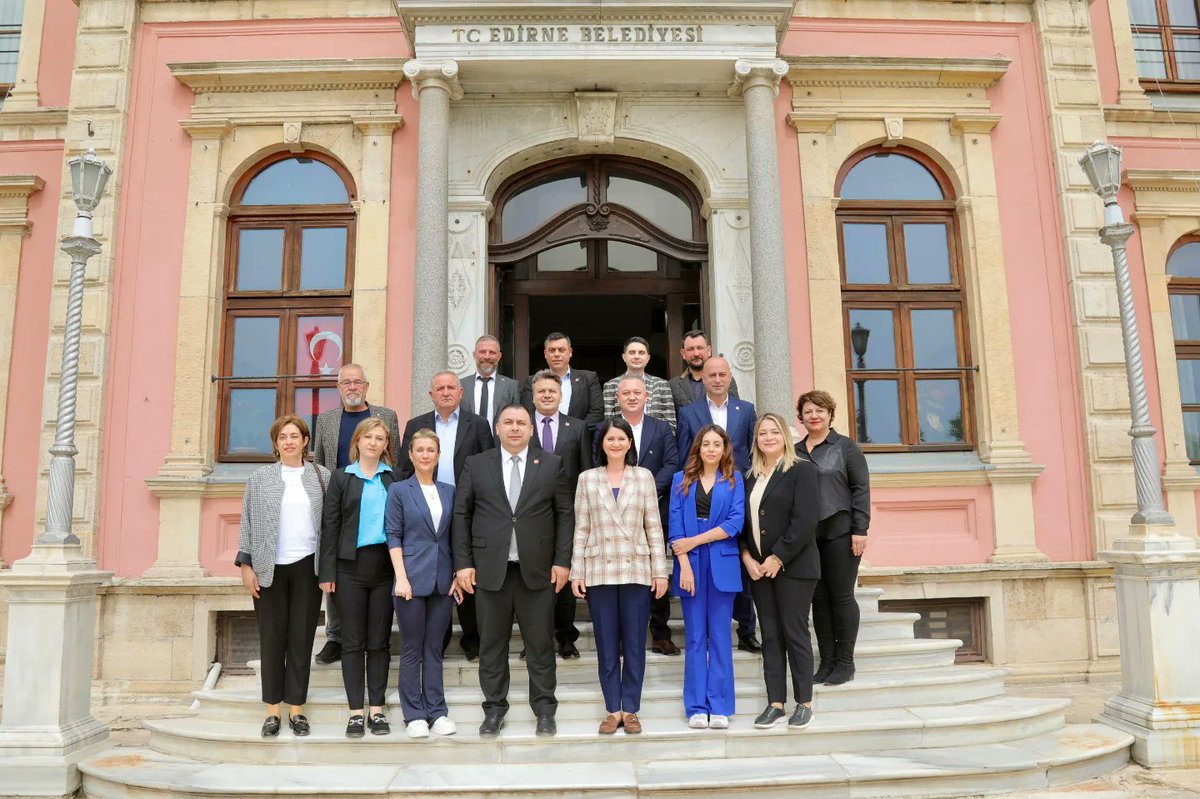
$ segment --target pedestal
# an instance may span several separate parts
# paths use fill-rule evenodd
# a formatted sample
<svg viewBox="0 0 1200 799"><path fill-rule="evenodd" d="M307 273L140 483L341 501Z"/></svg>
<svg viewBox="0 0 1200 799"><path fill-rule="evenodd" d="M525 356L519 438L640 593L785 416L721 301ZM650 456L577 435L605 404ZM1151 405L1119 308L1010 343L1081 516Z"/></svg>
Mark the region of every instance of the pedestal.
<svg viewBox="0 0 1200 799"><path fill-rule="evenodd" d="M0 796L66 797L73 794L81 784L76 763L107 746L108 729L90 714L93 662L98 611L98 588L110 581L111 573L97 571L95 562L86 560L79 545L35 545L29 557L15 563L0 576L9 606L3 716L0 726Z"/></svg>
<svg viewBox="0 0 1200 799"><path fill-rule="evenodd" d="M1100 553L1101 558L1114 565L1121 652L1122 688L1107 704L1099 720L1136 737L1131 752L1133 759L1146 767L1200 767L1200 673L1196 654L1200 645L1200 553L1193 539L1175 535L1173 525L1133 525L1130 537L1115 541L1113 550Z"/></svg>

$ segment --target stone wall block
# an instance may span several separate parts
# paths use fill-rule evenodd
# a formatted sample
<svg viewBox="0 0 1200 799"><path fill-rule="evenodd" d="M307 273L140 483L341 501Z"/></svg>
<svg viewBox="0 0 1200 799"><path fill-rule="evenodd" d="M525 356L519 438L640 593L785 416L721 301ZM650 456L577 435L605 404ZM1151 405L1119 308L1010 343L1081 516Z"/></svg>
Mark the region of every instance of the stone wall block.
<svg viewBox="0 0 1200 799"><path fill-rule="evenodd" d="M1110 413L1127 412L1130 406L1129 402L1127 384L1124 374L1118 374L1114 369L1107 372L1091 372L1085 375L1085 395L1088 401L1088 410L1092 413ZM1128 428L1129 420L1126 416L1122 421Z"/></svg>
<svg viewBox="0 0 1200 799"><path fill-rule="evenodd" d="M1093 109L1100 101L1099 86L1094 80L1088 79L1064 78L1060 77L1053 80L1055 95L1057 102L1063 105L1083 106Z"/></svg>
<svg viewBox="0 0 1200 799"><path fill-rule="evenodd" d="M80 98L74 107L77 111L83 112L89 109L101 109L112 108L118 103L123 103L127 94L127 81L125 75L106 72L80 72L73 78L71 96Z"/></svg>
<svg viewBox="0 0 1200 799"><path fill-rule="evenodd" d="M1014 621L1027 621L1045 619L1045 581L1037 578L1032 580L1012 580L1004 583L1004 595L1007 620Z"/></svg>
<svg viewBox="0 0 1200 799"><path fill-rule="evenodd" d="M1098 236L1070 236L1069 241L1071 257L1069 265L1075 273L1085 274L1104 275L1111 281L1114 271L1110 249L1099 240Z"/></svg>
<svg viewBox="0 0 1200 799"><path fill-rule="evenodd" d="M1052 579L1045 581L1045 614L1047 619L1082 619L1086 617L1086 595L1083 583L1077 580Z"/></svg>
<svg viewBox="0 0 1200 799"><path fill-rule="evenodd" d="M1094 417L1088 421L1089 439L1097 459L1110 461L1117 460L1128 460L1131 456L1131 440L1128 434L1129 425L1128 420L1120 420L1116 418L1100 418Z"/></svg>
<svg viewBox="0 0 1200 799"><path fill-rule="evenodd" d="M1067 197L1070 221L1076 229L1093 230L1098 231L1103 224L1103 206L1094 194L1085 194L1073 193Z"/></svg>
<svg viewBox="0 0 1200 799"><path fill-rule="evenodd" d="M76 49L76 68L82 68L117 67L124 61L126 44L123 35L105 35L98 32L81 39Z"/></svg>
<svg viewBox="0 0 1200 799"><path fill-rule="evenodd" d="M1094 495L1101 508L1115 508L1136 505L1135 485L1132 473L1132 466L1125 468L1114 465L1096 466L1095 473L1096 490Z"/></svg>
<svg viewBox="0 0 1200 799"><path fill-rule="evenodd" d="M1089 638L1087 625L1082 623L1080 618L1063 619L1059 618L1028 621L1017 621L1010 618L1007 628L1010 649L1021 662L1041 662L1087 660L1089 653ZM1053 642L1053 646L1047 646L1048 642Z"/></svg>
<svg viewBox="0 0 1200 799"><path fill-rule="evenodd" d="M1119 326L1111 326L1086 328L1083 332L1085 348L1086 365L1125 365L1123 343Z"/></svg>
<svg viewBox="0 0 1200 799"><path fill-rule="evenodd" d="M1119 304L1115 284L1107 282L1096 282L1094 283L1077 283L1077 295L1079 299L1079 305L1085 318L1091 320L1103 320L1108 321L1119 320Z"/></svg>
<svg viewBox="0 0 1200 799"><path fill-rule="evenodd" d="M1061 43L1057 43L1050 46L1051 64L1057 67L1092 67L1095 63L1094 53L1090 47Z"/></svg>

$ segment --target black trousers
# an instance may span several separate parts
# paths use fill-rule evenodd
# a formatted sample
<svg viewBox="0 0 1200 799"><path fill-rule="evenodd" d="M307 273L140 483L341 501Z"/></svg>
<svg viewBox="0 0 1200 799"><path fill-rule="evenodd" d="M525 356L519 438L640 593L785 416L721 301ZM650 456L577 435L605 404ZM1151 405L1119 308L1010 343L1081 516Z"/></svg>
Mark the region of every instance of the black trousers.
<svg viewBox="0 0 1200 799"><path fill-rule="evenodd" d="M739 639L747 639L755 636L756 626L755 608L749 587L751 581L745 570L744 564L741 566L743 585L743 590L734 596L733 618L737 623L737 634Z"/></svg>
<svg viewBox="0 0 1200 799"><path fill-rule="evenodd" d="M457 605L457 611L461 633L460 638L460 646L465 654L478 654L480 646L480 640L474 595L465 593L462 604ZM448 626L444 634L442 648L443 656L452 639L452 626Z"/></svg>
<svg viewBox="0 0 1200 799"><path fill-rule="evenodd" d="M493 591L476 588L480 641L479 677L485 715L505 715L509 707L507 696L510 683L509 656L512 627L515 617L524 641L529 682L530 704L535 714L554 714L558 708L554 694L556 686L556 666L552 632L555 592L550 585L533 589L526 587L517 563L510 563L503 583L499 590Z"/></svg>
<svg viewBox="0 0 1200 799"><path fill-rule="evenodd" d="M335 598L341 624L342 646L341 668L349 709L363 710L365 659L366 684L369 706L384 706L390 661L390 639L394 609L392 601L394 574L386 544L359 547L356 560L338 559Z"/></svg>
<svg viewBox="0 0 1200 799"><path fill-rule="evenodd" d="M836 657L839 662L851 663L860 622L860 611L854 594L861 556L853 556L851 548L851 536L848 532L832 537L822 537L823 530L819 527L816 541L820 555L822 576L817 585L813 600L813 623L822 659Z"/></svg>
<svg viewBox="0 0 1200 799"><path fill-rule="evenodd" d="M554 608L554 636L559 645L576 642L581 634L575 625L576 611L576 599L569 585L557 593Z"/></svg>
<svg viewBox="0 0 1200 799"><path fill-rule="evenodd" d="M808 624L809 610L817 583L817 579L795 579L779 576L773 579L764 577L749 584L757 610L760 625L764 676L769 703L785 703L787 698L787 671L790 665L793 692L796 702L802 704L812 701L813 675L813 658L812 645Z"/></svg>
<svg viewBox="0 0 1200 799"><path fill-rule="evenodd" d="M667 591L662 598L655 598L651 595L649 625L650 637L653 641L662 640L672 641L672 634L669 624L671 609L671 592ZM671 566L674 557L671 553L667 542L669 534L667 522L667 508L660 500L660 512L662 516L664 545L667 550L667 565Z"/></svg>
<svg viewBox="0 0 1200 799"><path fill-rule="evenodd" d="M263 701L271 706L283 702L293 706L303 705L307 698L313 645L321 601L321 593L314 570L314 554L292 564L276 565L271 586L259 589L260 597L253 601L260 638L260 672Z"/></svg>

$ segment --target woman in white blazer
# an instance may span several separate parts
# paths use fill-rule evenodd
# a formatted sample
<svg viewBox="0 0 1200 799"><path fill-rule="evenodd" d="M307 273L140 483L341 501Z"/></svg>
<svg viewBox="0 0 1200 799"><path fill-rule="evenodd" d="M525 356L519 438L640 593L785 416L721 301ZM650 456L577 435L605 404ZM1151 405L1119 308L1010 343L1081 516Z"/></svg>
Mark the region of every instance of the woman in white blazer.
<svg viewBox="0 0 1200 799"><path fill-rule="evenodd" d="M596 641L599 677L608 715L599 726L599 734L612 734L622 726L629 735L643 731L638 716L645 666L645 646L651 599L665 595L669 577L654 475L637 464L632 427L622 418L607 420L600 429L599 466L581 473L577 486L575 502L575 527L571 577L574 596L587 599Z"/></svg>

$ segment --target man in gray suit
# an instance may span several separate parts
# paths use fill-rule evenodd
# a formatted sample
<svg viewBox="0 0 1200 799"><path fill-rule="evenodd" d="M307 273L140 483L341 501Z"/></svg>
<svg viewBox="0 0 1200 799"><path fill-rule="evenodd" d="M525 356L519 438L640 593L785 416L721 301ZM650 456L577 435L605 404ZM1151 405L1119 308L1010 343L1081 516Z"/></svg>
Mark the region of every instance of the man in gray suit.
<svg viewBox="0 0 1200 799"><path fill-rule="evenodd" d="M491 335L483 335L476 341L473 355L477 368L476 373L462 379L463 397L459 408L486 418L489 430L494 430L495 414L497 410L520 401L520 387L516 381L497 372L502 355L498 339Z"/></svg>
<svg viewBox="0 0 1200 799"><path fill-rule="evenodd" d="M684 334L680 355L686 365L685 371L669 381L677 419L684 407L705 398L703 375L705 362L712 357L712 349L704 330L694 329ZM731 399L739 399L736 381L731 375L728 394ZM685 460L687 453L680 452L681 463Z"/></svg>
<svg viewBox="0 0 1200 799"><path fill-rule="evenodd" d="M391 451L394 457L400 444L397 413L393 410L382 406L368 405L366 398L369 384L362 366L350 362L339 369L337 388L341 401L339 407L320 413L314 423L313 445L315 462L324 466L331 472L349 465L349 443L355 427L363 420L372 417L381 419L389 431ZM341 660L340 625L334 602L326 601L326 630L327 642L315 658L318 663L327 664Z"/></svg>

